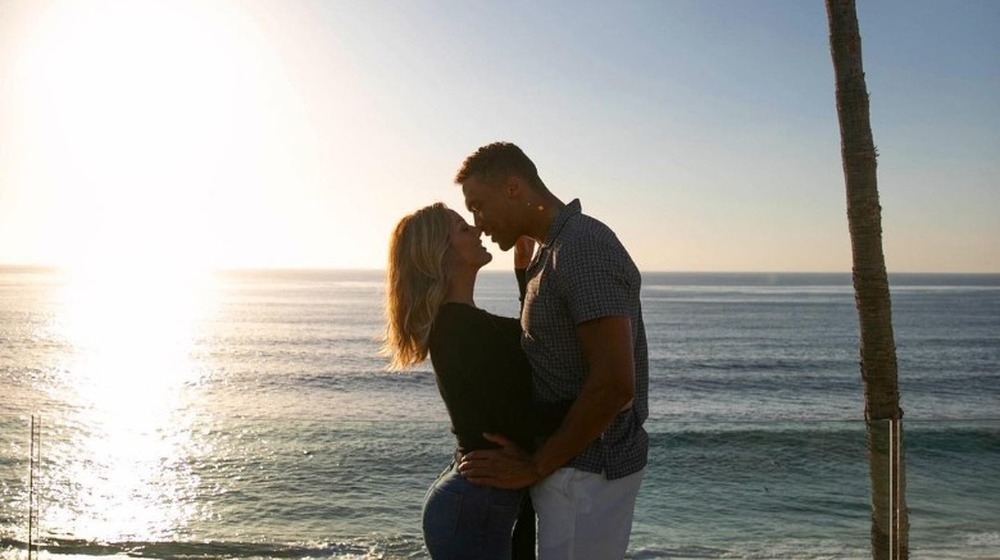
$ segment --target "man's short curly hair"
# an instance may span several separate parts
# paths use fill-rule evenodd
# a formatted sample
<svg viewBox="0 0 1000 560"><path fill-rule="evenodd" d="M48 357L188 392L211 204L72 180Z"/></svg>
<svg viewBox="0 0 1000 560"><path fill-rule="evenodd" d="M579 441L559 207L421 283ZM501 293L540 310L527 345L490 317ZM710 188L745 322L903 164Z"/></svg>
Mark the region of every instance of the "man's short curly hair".
<svg viewBox="0 0 1000 560"><path fill-rule="evenodd" d="M481 147L473 154L466 158L455 177L455 184L462 184L473 176L478 176L487 181L494 181L503 179L510 175L516 175L528 182L533 188L541 192L546 192L546 188L538 174L536 166L520 148L511 142L495 142Z"/></svg>

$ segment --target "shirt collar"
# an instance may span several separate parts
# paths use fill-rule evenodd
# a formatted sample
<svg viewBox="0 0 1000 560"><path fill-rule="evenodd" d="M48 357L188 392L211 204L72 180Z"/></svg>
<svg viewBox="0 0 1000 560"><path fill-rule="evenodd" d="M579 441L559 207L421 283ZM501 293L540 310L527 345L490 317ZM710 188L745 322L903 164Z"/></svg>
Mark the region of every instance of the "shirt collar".
<svg viewBox="0 0 1000 560"><path fill-rule="evenodd" d="M562 209L553 221L549 228L544 241L541 247L546 247L552 244L558 236L569 219L582 213L582 208L579 199L574 199Z"/></svg>

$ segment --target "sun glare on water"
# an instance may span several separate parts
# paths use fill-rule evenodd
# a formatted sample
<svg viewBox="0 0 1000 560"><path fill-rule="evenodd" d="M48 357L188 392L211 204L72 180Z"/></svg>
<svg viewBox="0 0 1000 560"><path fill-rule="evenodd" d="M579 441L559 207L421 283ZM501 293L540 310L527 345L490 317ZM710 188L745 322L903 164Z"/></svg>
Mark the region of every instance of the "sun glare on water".
<svg viewBox="0 0 1000 560"><path fill-rule="evenodd" d="M45 530L52 535L105 541L154 541L175 536L197 513L190 497L197 491L197 480L190 471L191 458L199 453L195 420L204 369L193 356L198 348L199 326L212 311L209 277L121 267L91 268L68 271L59 300L61 312L52 320L72 355L53 385L53 400L62 403L60 438L45 442L50 488Z"/></svg>

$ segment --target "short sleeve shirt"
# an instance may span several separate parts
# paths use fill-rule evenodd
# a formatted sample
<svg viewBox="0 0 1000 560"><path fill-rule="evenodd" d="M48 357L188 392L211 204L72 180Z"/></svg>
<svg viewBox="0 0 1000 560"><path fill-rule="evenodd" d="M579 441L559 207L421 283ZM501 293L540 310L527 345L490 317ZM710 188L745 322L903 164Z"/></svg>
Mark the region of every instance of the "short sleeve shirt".
<svg viewBox="0 0 1000 560"><path fill-rule="evenodd" d="M603 473L610 479L627 476L645 468L649 439L642 425L648 415L648 354L640 301L641 275L627 251L610 228L592 217L582 214L580 202L575 200L563 209L553 222L534 260L527 270L527 286L521 319L523 332L521 342L533 370L533 391L535 399L542 402L574 400L582 390L588 374L588 367L577 334L577 326L590 320L612 316L628 316L632 326L635 373L635 399L632 407L618 415L600 438L594 441L568 465L588 472Z"/></svg>

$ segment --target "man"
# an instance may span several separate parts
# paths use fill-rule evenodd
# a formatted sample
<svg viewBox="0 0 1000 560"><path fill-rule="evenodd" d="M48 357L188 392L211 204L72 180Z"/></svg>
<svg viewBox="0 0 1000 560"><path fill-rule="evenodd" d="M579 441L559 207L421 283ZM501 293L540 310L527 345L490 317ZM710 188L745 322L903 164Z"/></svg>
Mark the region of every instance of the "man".
<svg viewBox="0 0 1000 560"><path fill-rule="evenodd" d="M483 147L467 158L454 180L461 185L467 206L477 225L505 252L526 236L541 244L527 271L528 283L522 313L522 344L534 371L534 398L542 403L572 402L553 434L531 456L500 436L488 435L500 448L473 452L463 458L459 470L473 483L504 488L532 486L531 495L538 517L538 559L622 559L628 546L635 501L647 459L648 439L642 425L647 416L648 358L639 297L641 277L628 253L608 226L582 213L578 199L565 205L545 187L534 164L514 143L498 142Z"/></svg>

